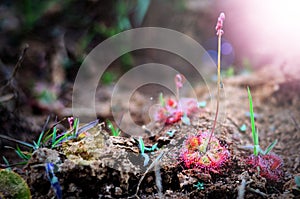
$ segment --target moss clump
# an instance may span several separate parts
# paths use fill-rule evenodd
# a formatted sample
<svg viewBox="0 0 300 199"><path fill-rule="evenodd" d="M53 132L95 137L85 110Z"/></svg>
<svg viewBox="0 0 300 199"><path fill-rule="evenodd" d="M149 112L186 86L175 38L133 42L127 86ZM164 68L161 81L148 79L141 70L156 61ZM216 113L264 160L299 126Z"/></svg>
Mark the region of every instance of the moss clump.
<svg viewBox="0 0 300 199"><path fill-rule="evenodd" d="M4 198L23 199L29 199L31 198L31 194L29 188L27 184L21 176L14 172L9 170L2 169L1 171L0 169L0 196L3 196Z"/></svg>

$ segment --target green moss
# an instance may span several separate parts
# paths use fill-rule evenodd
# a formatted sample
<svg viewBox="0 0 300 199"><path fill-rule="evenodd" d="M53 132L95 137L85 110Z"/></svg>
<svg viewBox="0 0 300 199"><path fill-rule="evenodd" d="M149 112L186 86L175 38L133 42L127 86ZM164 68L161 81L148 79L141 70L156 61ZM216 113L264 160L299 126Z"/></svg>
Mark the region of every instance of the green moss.
<svg viewBox="0 0 300 199"><path fill-rule="evenodd" d="M12 171L6 170L2 169L4 170L0 170L0 195L2 195L6 198L21 199L30 199L31 197L30 191L28 186L24 179L16 173Z"/></svg>

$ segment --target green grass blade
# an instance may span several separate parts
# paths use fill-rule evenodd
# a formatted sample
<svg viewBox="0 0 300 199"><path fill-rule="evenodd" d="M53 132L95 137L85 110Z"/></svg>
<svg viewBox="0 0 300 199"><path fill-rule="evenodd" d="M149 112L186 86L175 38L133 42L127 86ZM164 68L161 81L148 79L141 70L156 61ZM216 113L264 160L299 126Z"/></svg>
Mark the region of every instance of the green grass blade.
<svg viewBox="0 0 300 199"><path fill-rule="evenodd" d="M19 147L18 145L15 151L20 158L25 160L29 160L31 157L31 155L27 155L23 153Z"/></svg>
<svg viewBox="0 0 300 199"><path fill-rule="evenodd" d="M112 132L112 136L119 136L120 132L119 129L114 127L111 121L107 120L108 126L107 126Z"/></svg>
<svg viewBox="0 0 300 199"><path fill-rule="evenodd" d="M39 146L34 140L33 142L34 146L34 150L36 150L40 147Z"/></svg>
<svg viewBox="0 0 300 199"><path fill-rule="evenodd" d="M120 135L120 131L117 127L117 129L115 129L114 136L119 136Z"/></svg>
<svg viewBox="0 0 300 199"><path fill-rule="evenodd" d="M2 155L2 158L4 162L7 167L6 168L7 170L11 170L11 166L9 162L4 155L3 157Z"/></svg>
<svg viewBox="0 0 300 199"><path fill-rule="evenodd" d="M49 129L45 135L45 137L42 142L43 144L47 142L51 139L51 140L52 141L54 140L52 138L55 136L52 134L56 134L55 139L57 138L57 130L56 126L54 126L50 129ZM49 134L50 130L52 130L52 133ZM52 142L50 142L52 143L54 142Z"/></svg>
<svg viewBox="0 0 300 199"><path fill-rule="evenodd" d="M10 141L13 142L26 146L33 149L35 148L35 146L26 142L15 139L5 135L1 135L0 133L0 138L2 138Z"/></svg>
<svg viewBox="0 0 300 199"><path fill-rule="evenodd" d="M257 156L258 154L257 145L259 148L259 144L258 133L255 126L254 114L253 107L253 103L251 93L249 87L247 87L248 91L249 104L250 116L251 123L252 135L253 140L254 144L254 155Z"/></svg>
<svg viewBox="0 0 300 199"><path fill-rule="evenodd" d="M65 133L65 134L53 143L52 144L52 148L54 148L61 142L65 139L69 137L73 137L73 135L68 132Z"/></svg>
<svg viewBox="0 0 300 199"><path fill-rule="evenodd" d="M142 137L140 137L139 140L139 147L142 155L143 153L144 155L145 147Z"/></svg>
<svg viewBox="0 0 300 199"><path fill-rule="evenodd" d="M63 121L67 119L65 118L60 121L54 123L51 128L47 130L47 131L44 135L44 139L42 140L42 144L44 144L50 140L51 139L52 139L54 131L54 127L55 127L59 124L63 122ZM56 134L57 137L57 127L55 132ZM53 143L52 141L51 143Z"/></svg>
<svg viewBox="0 0 300 199"><path fill-rule="evenodd" d="M48 116L44 125L41 133L36 144L37 144L38 148L37 146L38 149L41 145L41 142L45 132L45 130L49 122L50 116Z"/></svg>
<svg viewBox="0 0 300 199"><path fill-rule="evenodd" d="M50 143L55 143L55 142L57 135L57 130L56 125L53 129L52 138L52 142Z"/></svg>
<svg viewBox="0 0 300 199"><path fill-rule="evenodd" d="M159 97L159 101L161 106L164 107L165 107L165 100L162 92L161 94L160 92Z"/></svg>
<svg viewBox="0 0 300 199"><path fill-rule="evenodd" d="M277 139L271 143L264 152L265 155L269 153L275 146L277 144L278 140Z"/></svg>
<svg viewBox="0 0 300 199"><path fill-rule="evenodd" d="M76 138L77 136L78 129L79 125L79 118L75 118L73 128L74 129L73 133L73 137Z"/></svg>

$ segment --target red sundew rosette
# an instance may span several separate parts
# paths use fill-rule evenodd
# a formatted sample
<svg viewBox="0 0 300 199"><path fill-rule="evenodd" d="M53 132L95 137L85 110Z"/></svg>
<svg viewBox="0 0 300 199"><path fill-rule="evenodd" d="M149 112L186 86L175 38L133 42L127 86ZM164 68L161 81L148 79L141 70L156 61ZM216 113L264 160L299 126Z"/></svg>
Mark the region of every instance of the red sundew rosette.
<svg viewBox="0 0 300 199"><path fill-rule="evenodd" d="M166 105L162 107L161 106L155 114L155 121L162 122L163 122L166 124L172 124L177 122L181 120L181 118L183 115L182 111L178 110L178 108L177 101L176 101L172 99L168 99Z"/></svg>
<svg viewBox="0 0 300 199"><path fill-rule="evenodd" d="M283 162L281 158L277 155L273 153L270 153L270 154L254 156L253 154L245 161L253 167L253 169L257 169L258 166L259 168L259 174L269 180L274 181L279 181L281 178L283 174L282 170Z"/></svg>
<svg viewBox="0 0 300 199"><path fill-rule="evenodd" d="M180 155L181 159L183 162L185 166L185 167L189 168L193 168L199 157L200 156L196 153L195 152L191 152L187 149L184 149L186 150L182 151Z"/></svg>
<svg viewBox="0 0 300 199"><path fill-rule="evenodd" d="M168 99L164 107L160 107L156 113L155 114L155 121L162 122L163 122L168 125L173 124L179 122L184 115L185 114L189 117L194 115L195 114L199 111L199 109L197 105L197 100L192 98L181 98L178 103L176 100L172 99Z"/></svg>
<svg viewBox="0 0 300 199"><path fill-rule="evenodd" d="M205 152L205 145L207 141L209 133L205 132L204 132L198 135L192 136L191 136L187 138L183 145L182 151L180 155L180 158L184 164L186 168L198 168L212 171L217 169L221 167L228 159L230 153L229 152L226 147L220 145L220 143L218 139L214 137L212 137L209 150Z"/></svg>
<svg viewBox="0 0 300 199"><path fill-rule="evenodd" d="M166 118L165 124L169 125L170 124L176 123L180 121L182 116L183 116L183 113L180 111L175 111L173 114Z"/></svg>

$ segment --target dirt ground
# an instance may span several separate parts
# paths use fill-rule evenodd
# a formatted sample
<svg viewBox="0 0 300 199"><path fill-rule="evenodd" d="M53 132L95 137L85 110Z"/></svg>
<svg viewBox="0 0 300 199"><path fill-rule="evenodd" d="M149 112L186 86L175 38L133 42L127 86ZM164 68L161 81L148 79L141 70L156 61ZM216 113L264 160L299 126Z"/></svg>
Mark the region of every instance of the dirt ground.
<svg viewBox="0 0 300 199"><path fill-rule="evenodd" d="M44 162L54 162L58 167L56 174L63 191L63 198L126 198L130 197L151 198L237 198L240 189L244 190L244 198L299 198L299 192L295 188L294 176L299 175L300 171L299 165L300 161L299 141L300 137L299 131L300 109L299 98L300 88L299 80L293 79L287 80L283 77L268 75L262 70L247 76L238 76L224 79L224 93L221 104L223 104L215 135L230 151L230 158L217 172L205 171L198 169L186 169L179 159L179 156L183 141L190 135L194 135L211 129L214 112L215 101L209 102L199 115L192 118L190 125L179 122L172 125L164 126L157 125L153 128L148 130L148 135L143 137L146 147L158 143L158 150L148 153L150 157L150 162L145 168L138 147L138 137L130 137L125 135L113 138L102 124L89 131L90 135L78 141L67 143L57 150L52 150L44 148L37 150L24 168L15 170L25 178L31 190L33 198L50 198L56 196L45 176ZM256 114L256 124L259 131L260 146L265 149L273 140L278 139L278 143L272 151L281 157L283 161L283 177L276 183L258 175L256 170L252 168L245 161L252 152L244 147L252 144L250 124L250 119L247 114L249 107L246 86L250 87L252 91L254 108ZM157 167L152 167L157 157L159 157L159 170L161 175L162 191L159 190L156 180L156 173ZM200 86L197 91L199 99L206 100L210 97L205 87ZM137 108L133 110L140 110L147 101L140 95L133 102ZM105 105L109 99L103 100L102 97L99 103ZM142 113L134 112L135 117L141 118ZM244 124L248 127L244 132L240 128ZM109 115L98 115L102 118L109 118ZM167 133L174 131L172 137ZM244 187L240 188L243 181Z"/></svg>

